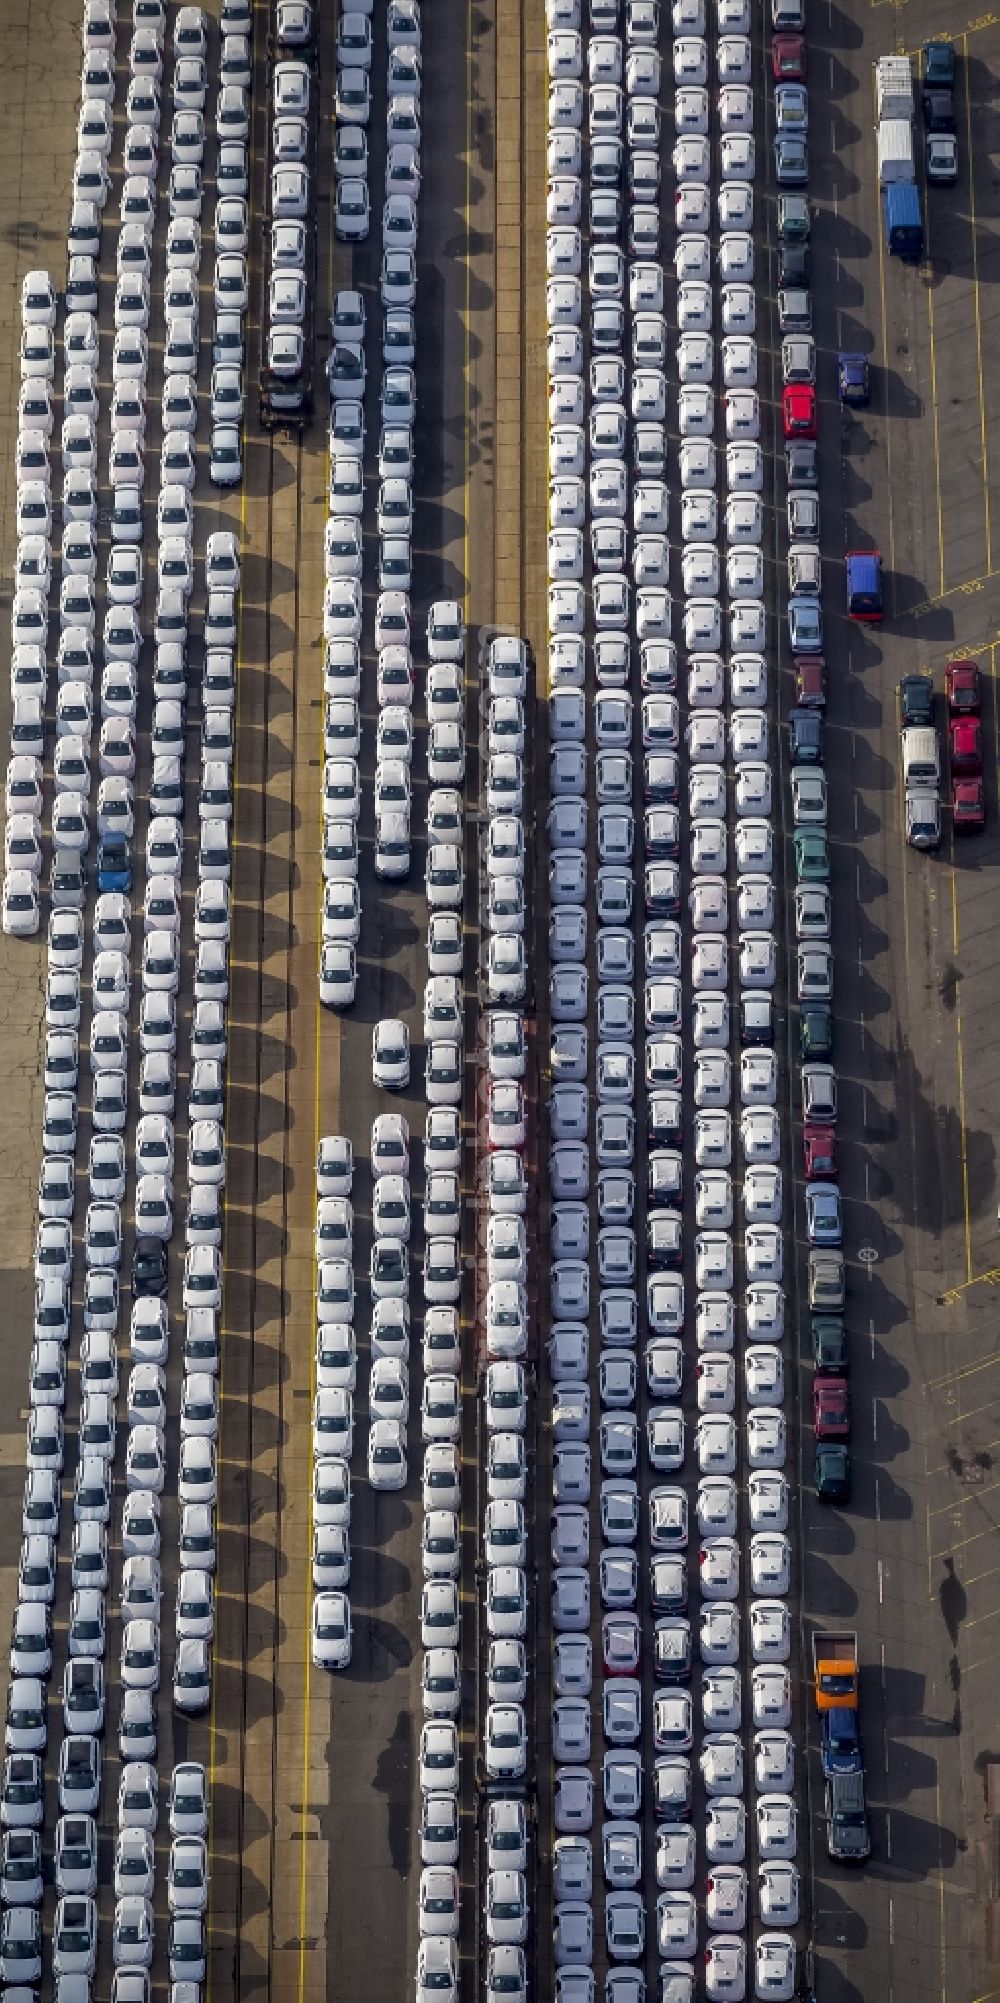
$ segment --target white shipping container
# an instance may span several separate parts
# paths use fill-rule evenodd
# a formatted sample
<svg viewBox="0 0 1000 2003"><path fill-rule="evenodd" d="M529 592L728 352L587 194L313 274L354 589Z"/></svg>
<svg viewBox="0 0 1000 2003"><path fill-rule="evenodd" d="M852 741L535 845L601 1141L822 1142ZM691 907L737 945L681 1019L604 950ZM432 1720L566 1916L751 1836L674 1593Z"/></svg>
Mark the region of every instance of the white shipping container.
<svg viewBox="0 0 1000 2003"><path fill-rule="evenodd" d="M895 55L881 58L876 63L877 112L879 120L911 120L914 112L912 75L908 57Z"/></svg>
<svg viewBox="0 0 1000 2003"><path fill-rule="evenodd" d="M879 184L882 189L896 182L915 181L912 132L909 122L903 118L880 121L877 130L877 149Z"/></svg>

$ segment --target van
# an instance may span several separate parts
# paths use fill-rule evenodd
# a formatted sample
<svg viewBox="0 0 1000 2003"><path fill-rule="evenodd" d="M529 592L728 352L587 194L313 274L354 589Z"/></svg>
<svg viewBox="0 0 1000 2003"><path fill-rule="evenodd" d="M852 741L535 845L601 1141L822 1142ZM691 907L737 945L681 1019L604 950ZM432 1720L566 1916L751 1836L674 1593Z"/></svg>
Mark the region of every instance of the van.
<svg viewBox="0 0 1000 2003"><path fill-rule="evenodd" d="M850 550L845 555L846 594L848 617L861 622L881 622L883 608L881 566L879 550L865 551Z"/></svg>
<svg viewBox="0 0 1000 2003"><path fill-rule="evenodd" d="M912 726L904 729L901 734L904 785L907 790L937 790L940 780L940 751L936 733L932 728Z"/></svg>
<svg viewBox="0 0 1000 2003"><path fill-rule="evenodd" d="M939 846L941 835L940 803L935 791L923 788L907 788L905 799L905 828L907 844L918 849L932 849Z"/></svg>

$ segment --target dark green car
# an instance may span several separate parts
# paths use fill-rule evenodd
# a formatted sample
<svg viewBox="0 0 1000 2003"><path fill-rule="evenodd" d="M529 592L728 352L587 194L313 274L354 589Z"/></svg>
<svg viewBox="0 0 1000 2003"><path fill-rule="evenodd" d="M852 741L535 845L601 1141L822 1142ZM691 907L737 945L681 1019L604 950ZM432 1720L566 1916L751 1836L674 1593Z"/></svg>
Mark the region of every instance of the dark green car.
<svg viewBox="0 0 1000 2003"><path fill-rule="evenodd" d="M851 1496L851 1462L847 1448L837 1443L826 1442L816 1445L814 1461L814 1483L817 1499L825 1502L848 1503Z"/></svg>
<svg viewBox="0 0 1000 2003"><path fill-rule="evenodd" d="M955 51L953 43L943 38L925 42L922 52L922 80L924 87L953 87L955 80Z"/></svg>
<svg viewBox="0 0 1000 2003"><path fill-rule="evenodd" d="M843 1375L848 1372L850 1364L850 1347L842 1317L835 1315L819 1315L812 1318L811 1329L812 1350L814 1366L818 1373Z"/></svg>
<svg viewBox="0 0 1000 2003"><path fill-rule="evenodd" d="M803 883L828 882L830 878L829 852L825 835L816 829L798 829L793 836L796 880Z"/></svg>
<svg viewBox="0 0 1000 2003"><path fill-rule="evenodd" d="M809 237L811 222L808 198L801 195L786 194L779 198L777 207L778 238L784 242L805 240Z"/></svg>
<svg viewBox="0 0 1000 2003"><path fill-rule="evenodd" d="M833 1057L833 1016L829 1005L814 1004L800 1012L799 1023L800 1047L803 1060L818 1060Z"/></svg>

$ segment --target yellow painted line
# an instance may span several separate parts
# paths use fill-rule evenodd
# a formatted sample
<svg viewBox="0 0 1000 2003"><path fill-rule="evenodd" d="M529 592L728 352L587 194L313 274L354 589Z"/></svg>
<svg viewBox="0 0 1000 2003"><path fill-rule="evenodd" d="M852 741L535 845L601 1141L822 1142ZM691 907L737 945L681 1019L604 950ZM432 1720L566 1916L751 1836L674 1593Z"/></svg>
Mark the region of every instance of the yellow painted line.
<svg viewBox="0 0 1000 2003"><path fill-rule="evenodd" d="M946 1305L953 1305L963 1293L970 1288L980 1284L994 1286L1000 1284L1000 1266L969 1277L964 1283L948 1290L940 1296L940 1303Z"/></svg>
<svg viewBox="0 0 1000 2003"><path fill-rule="evenodd" d="M968 1366L957 1372L950 1373L937 1379L929 1380L928 1390L936 1390L953 1385L984 1370L997 1367L1000 1358L995 1356L980 1363Z"/></svg>
<svg viewBox="0 0 1000 2003"><path fill-rule="evenodd" d="M996 1606L987 1612L970 1620L963 1620L962 1625L963 1636L968 1634L974 1628L1000 1618L1000 1606ZM992 1659L995 1668L996 1659L995 1654Z"/></svg>
<svg viewBox="0 0 1000 2003"><path fill-rule="evenodd" d="M975 578L964 581L937 594L939 595L923 600L912 609L912 616L916 618L925 617L953 596L973 596L984 590L989 583L1000 574L1000 571L989 569ZM990 643L987 641L968 651L981 651Z"/></svg>
<svg viewBox="0 0 1000 2003"><path fill-rule="evenodd" d="M471 367L471 234L473 119L473 53L472 0L467 0L466 17L467 50L466 77L467 118L466 125L466 170L463 208L465 229L464 379L464 486L465 508L463 561L465 578L464 609L467 632L469 627L471 607L470 449Z"/></svg>
<svg viewBox="0 0 1000 2003"><path fill-rule="evenodd" d="M995 1576L1000 1570L1000 1564L989 1567L985 1572L967 1578L963 1578L960 1582L965 1588L969 1588L976 1584L981 1583ZM988 1618L992 1616L985 1616L981 1618Z"/></svg>
<svg viewBox="0 0 1000 2003"><path fill-rule="evenodd" d="M965 29L950 31L952 40L960 39L965 42L969 36L1000 25L1000 14L987 13L977 17L967 25ZM910 50L902 49L898 52L919 63L921 50L919 46ZM872 4L897 4L897 0L872 0ZM982 2003L982 1999L975 1999L973 2003ZM1000 1990L990 1993L1000 1995Z"/></svg>
<svg viewBox="0 0 1000 2003"><path fill-rule="evenodd" d="M307 1485L306 1590L304 1596L306 1615L301 1802L301 1853L299 1899L299 1948L298 2003L304 2003L306 1978L306 1949L308 1850L305 1835L310 1800L312 1671L311 1647L312 1639L311 1623L313 1591L311 1560L313 1537L313 1497L311 1444L310 1440L310 1478ZM314 1034L315 1076L313 1127L313 1160L317 1159L322 1115L322 1006L319 995L319 966L316 971ZM321 778L316 800L317 846L321 853L323 844L322 794L323 702L318 705L317 728L320 755L318 761ZM313 1311L318 1285L318 1248L314 1230L312 1249L312 1293L310 1307L311 1326L315 1320ZM329 502L332 454L329 425L326 426L324 501ZM334 205L330 202L328 221L328 268L332 282L334 274ZM317 1363L315 1345L310 1336L310 1415L315 1405ZM323 876L320 869L317 903L317 951L322 936ZM330 119L332 142L335 146L335 108L331 100Z"/></svg>
<svg viewBox="0 0 1000 2003"><path fill-rule="evenodd" d="M876 204L880 217L880 224L876 231L878 246L880 310L882 334L882 395L887 481L889 574L891 578L896 573L891 455L892 425L890 421L888 402L889 367L888 346L888 320L886 304L886 281L884 231L881 225L881 195L876 185ZM873 68L872 75L873 104L875 95L875 74ZM777 445L775 441L774 450L777 459Z"/></svg>
<svg viewBox="0 0 1000 2003"><path fill-rule="evenodd" d="M970 1504L979 1501L983 1501L1000 1490L1000 1483L993 1482L987 1486L975 1488L953 1498L950 1502L935 1509L927 1511L928 1524L935 1517L945 1514L956 1514Z"/></svg>
<svg viewBox="0 0 1000 2003"><path fill-rule="evenodd" d="M934 452L935 497L939 554L939 592L942 596L945 591L943 521L939 421L937 384L937 356L933 292L933 285L929 283L926 288L928 312ZM925 203L925 261L930 265L931 257L929 205Z"/></svg>
<svg viewBox="0 0 1000 2003"><path fill-rule="evenodd" d="M967 1286L972 1278L971 1212L968 1163L968 1134L966 1112L964 1062L964 1048L959 987L956 983L955 1024L963 1202L963 1217ZM953 953L957 958L959 951L959 919L957 893L957 875L954 858L954 821L949 818L949 872L953 943Z"/></svg>
<svg viewBox="0 0 1000 2003"><path fill-rule="evenodd" d="M978 1418L994 1409L1000 1402L1000 1388L996 1396L986 1398L976 1405L964 1409L946 1421L946 1429L964 1424L971 1419Z"/></svg>
<svg viewBox="0 0 1000 2003"><path fill-rule="evenodd" d="M966 81L964 94L965 98L967 141L967 166L972 246L972 282L976 335L977 369L980 421L980 442L985 522L986 572L991 570L991 502L988 470L986 416L982 354L982 336L975 195L973 165L974 157L972 139L971 106L968 85L968 32L962 38L963 61Z"/></svg>
<svg viewBox="0 0 1000 2003"><path fill-rule="evenodd" d="M239 552L241 568L241 582L236 654L236 681L233 742L233 849L238 847L237 828L241 787L237 754L241 705L245 605L244 576L247 542L247 491L246 414L244 409L242 448L243 481L241 486ZM226 1286L229 1270L225 1249L229 1238L229 1218L231 1206L227 1176L223 1201L223 1304L220 1316L219 1373L219 1417L218 1454L221 1467L225 1416ZM209 1820L208 1839L210 1858L213 1852L218 1740L217 1705L218 1675L213 1673L209 1724L208 1805ZM233 1069L227 1070L225 1135L231 1135L231 1103L235 1083ZM206 2003L212 2003L212 1956L209 1950L206 1971ZM206 1935L210 1951L214 1929L211 1898L207 1916ZM216 1630L220 1613L220 1601L217 1595L215 1607ZM213 1633L213 1658L218 1635Z"/></svg>

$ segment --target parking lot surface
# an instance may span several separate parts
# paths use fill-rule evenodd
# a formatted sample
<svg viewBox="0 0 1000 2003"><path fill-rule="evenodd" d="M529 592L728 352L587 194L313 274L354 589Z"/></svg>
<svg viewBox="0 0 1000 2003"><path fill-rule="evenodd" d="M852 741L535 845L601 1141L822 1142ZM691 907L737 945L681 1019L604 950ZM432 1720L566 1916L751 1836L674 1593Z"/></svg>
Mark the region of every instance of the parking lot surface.
<svg viewBox="0 0 1000 2003"><path fill-rule="evenodd" d="M486 753L490 643L499 631L531 647L524 1162L527 1179L528 1994L553 1995L570 1853L561 1777L568 1765L591 1787L595 1987L641 1961L656 1995L663 1821L690 1818L691 1938L677 1954L717 1942L705 1780L717 1755L700 1577L718 1526L705 1530L700 1420L733 1410L734 1536L720 1593L738 1707L727 1755L746 1763L748 1995L761 1916L752 1596L752 1395L743 1360L751 1214L742 1139L711 1188L708 1110L729 1104L726 1068L704 1068L705 922L688 901L707 869L687 848L697 763L721 769L723 951L716 988L731 1003L717 1047L741 1080L744 824L751 816L737 778L736 706L723 676L706 706L685 679L711 602L731 617L746 584L693 582L680 534L680 417L669 419L663 563L682 637L678 855L679 1112L676 1137L649 1125L654 1038L667 1034L643 985L649 901L643 632L624 611L633 901L611 927L602 890L609 769L597 674L599 535L613 513L586 485L579 566L584 702L567 702L577 603L545 595L561 350L546 340L561 310L545 291L556 0L536 18L521 0L425 15L410 591L415 688L411 863L400 882L375 872L380 700L373 644L379 529L381 194L386 158L387 10L376 8L371 51L372 232L353 245L335 234L338 32L345 9L320 15L315 70L314 415L303 430L264 429L256 391L266 359L272 0L253 0L243 478L234 490L209 482L214 140L206 154L192 554L199 622L213 534L234 532L241 556L236 656L216 1565L210 1704L187 1718L172 1702L179 1558L184 1253L178 1222L169 1280L153 1996L168 1995L166 1798L172 1768L203 1765L210 1797L205 1996L312 1999L398 1991L412 1982L421 1945L427 612L454 601L466 624L462 781L458 1958L464 1997L489 1990L486 1533L495 1416L484 1395L491 1089L485 1025L503 998L488 973L487 874L481 865L492 816ZM750 117L764 160L751 216L762 448L763 771L739 782L771 821L777 1184L770 1184L786 1296L784 1391L791 1570L782 1588L790 1637L787 1785L802 1916L787 1921L793 1969L821 2003L888 1997L986 2003L1000 1979L992 1672L1000 1639L997 861L1000 860L999 26L932 0L814 1L807 22L839 1178L848 1284L853 1498L831 1509L815 1497L786 715L794 694L786 612L770 24L753 11ZM354 1005L324 1007L316 978L324 926L324 527L330 478L331 300L357 289L366 310L359 867L362 912ZM12 613L21 279L46 266L63 285L79 104L78 0L11 0L0 23L0 592ZM0 1627L17 1606L46 1031L46 926L0 950L0 1280L10 1393L0 1420ZM323 1135L353 1146L354 1409L348 1669L331 1673L313 1657L316 1156ZM372 1121L389 1109L409 1122L413 1220L407 1482L381 1493L368 1481ZM959 182L922 190L925 254L915 267L886 253L875 167L873 63L946 34L955 44ZM930 855L905 845L897 684L930 674L944 737L944 668L955 655L977 661L982 678L986 828ZM872 1854L860 1871L829 1861L810 1637L818 1627L857 1631ZM689 1511L693 1806L656 1802L656 1764L670 1744L654 1626L651 1490L668 1483ZM634 1814L641 1836L642 1951L612 1955L610 1877L604 1882L618 1676L603 1616L637 1606L634 1715L645 1788ZM561 1446L582 1435L592 1454L582 1564L593 1663L589 1723L574 1757L555 1656L568 1519L555 1519ZM95 1992L111 1995L128 1329L120 1329ZM571 1277L551 1153L572 1101L555 1097L560 958L583 969L583 1133L593 1156ZM663 1269L683 1280L684 1346L675 1389L646 1360L650 1146L676 1148L685 1228ZM678 414L696 331L675 280L673 9L663 4L660 173L645 252L661 266L669 410ZM52 1843L72 1610L68 1523L83 1411L79 1328L73 1325L45 1756L44 1846ZM200 689L184 721L177 1087L190 1086L199 866ZM607 1023L629 1021L636 1272L607 1238ZM565 798L585 803L580 914L557 952L555 739L582 746ZM102 399L109 401L126 67L133 8L118 26L111 190L98 266ZM626 1410L637 1419L633 1582L613 1581L603 1485L616 1474L605 1423ZM169 113L165 109L150 293L150 449L162 432ZM591 375L599 229L586 208L579 407L589 425L612 380ZM877 628L848 620L843 582L849 548L882 551L886 618ZM715 257L724 187L716 24L710 21L706 222ZM386 1018L405 1023L415 1054L412 1078L391 1098L372 1078L372 1033ZM582 1420L553 1379L552 1324L584 1326ZM638 1375L614 1376L613 1293L636 1285ZM733 1370L713 1364L696 1300L736 1298ZM649 1409L663 1398L685 1421L680 1463L654 1466L645 1444ZM151 815L153 701L139 686L137 864ZM73 1228L82 1305L90 1082L82 1086ZM838 399L836 360L848 349L868 358L871 396L854 412ZM155 485L144 496L147 566L139 611L152 634ZM127 1163L133 1169L140 1042L127 1054ZM641 581L630 501L614 563ZM702 424L727 422L717 355ZM708 322L734 310L714 260ZM143 944L130 941L131 1017L137 1023ZM110 547L110 489L97 498L101 559ZM688 732L699 709L718 720L718 745ZM598 186L591 149L580 162L585 208ZM40 1911L52 1937L57 1899L48 1874ZM102 404L96 446L108 453L110 412Z"/></svg>
<svg viewBox="0 0 1000 2003"><path fill-rule="evenodd" d="M990 358L996 335L997 234L993 167L994 81L1000 50L995 23L910 3L899 9L817 9L810 82L821 185L814 237L815 326L826 391L821 449L825 562L836 604L845 548L878 545L887 569L886 621L875 633L836 619L828 642L831 826L838 879L847 888L835 932L838 1060L843 1067L842 1171L851 1257L855 1508L841 1517L819 1509L803 1490L804 1616L859 1629L866 1744L872 1748L873 1857L860 1877L825 1863L815 1770L817 1994L847 2000L883 1984L899 1996L987 1995L995 1982L987 1776L993 1749L991 1678L999 1611L992 1468L997 1434L993 1288L997 1263L995 945L993 914L997 868L995 639L1000 602L995 551L997 386ZM918 50L936 34L956 43L958 185L923 189L927 252L915 270L884 254L872 135L873 62L888 52ZM941 849L928 858L904 847L897 685L904 673L931 672L940 691L949 656L975 657L983 676L987 829L967 842L946 823ZM838 413L833 366L840 348L867 352L873 376L869 410Z"/></svg>

